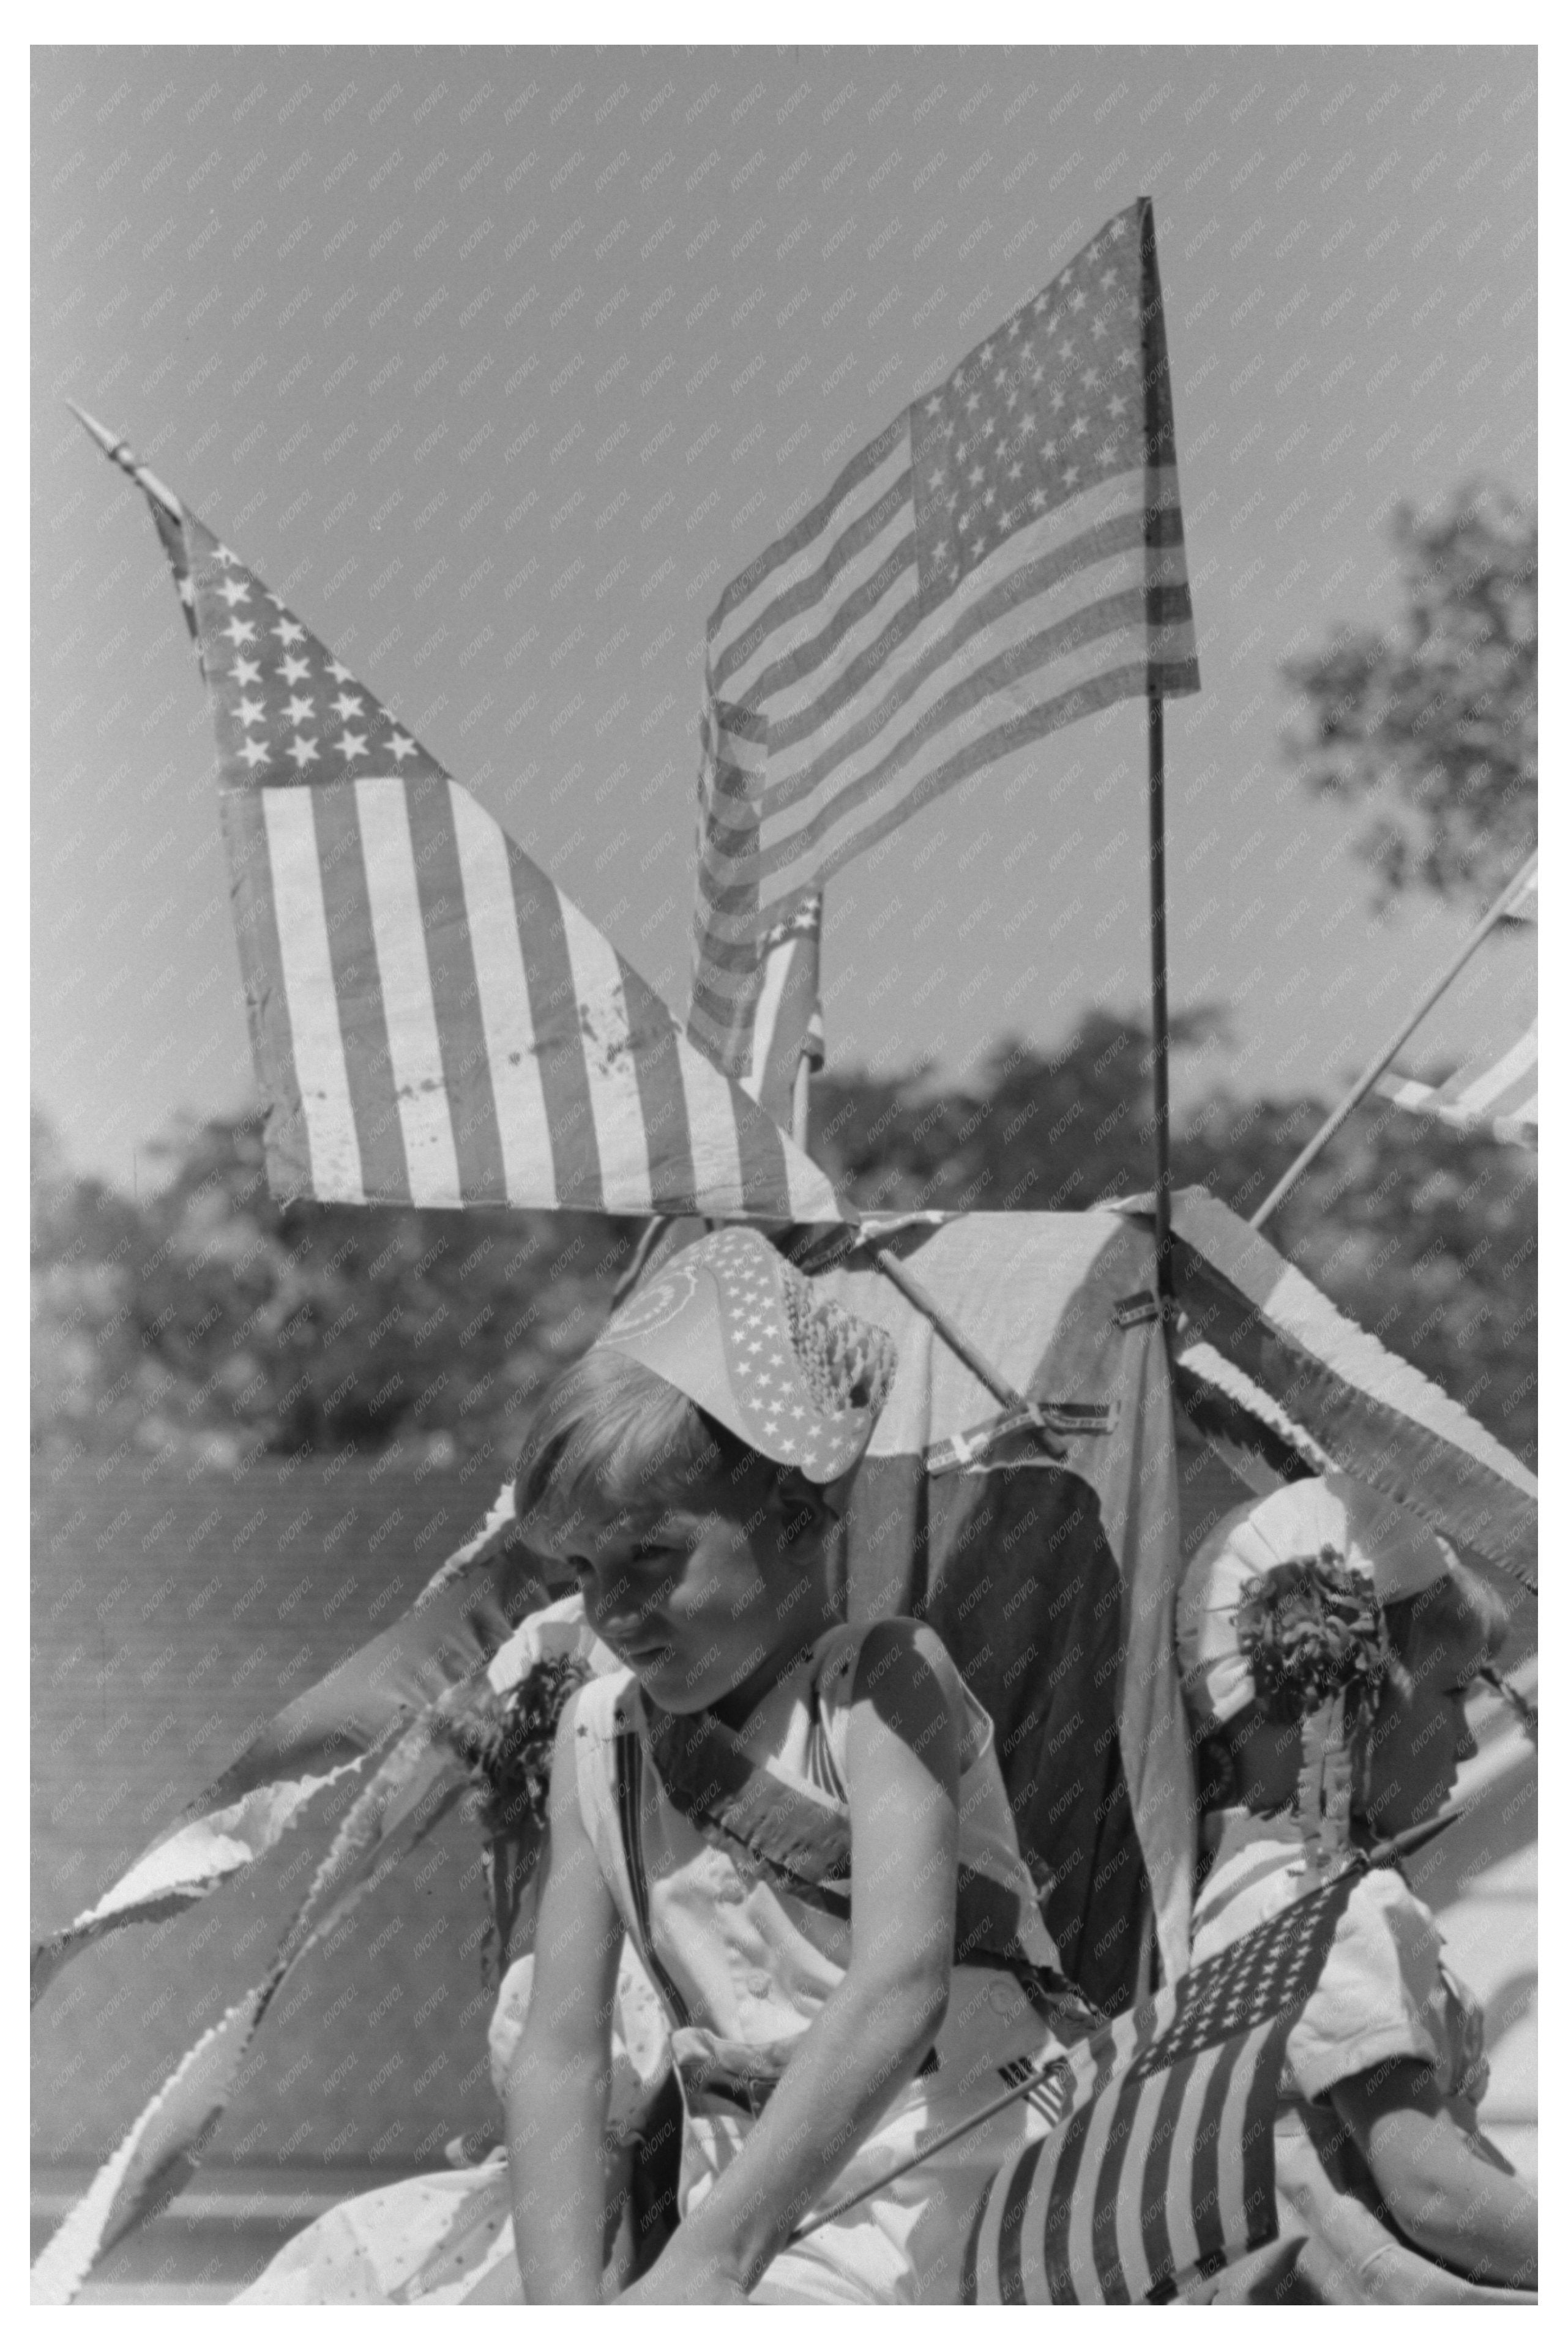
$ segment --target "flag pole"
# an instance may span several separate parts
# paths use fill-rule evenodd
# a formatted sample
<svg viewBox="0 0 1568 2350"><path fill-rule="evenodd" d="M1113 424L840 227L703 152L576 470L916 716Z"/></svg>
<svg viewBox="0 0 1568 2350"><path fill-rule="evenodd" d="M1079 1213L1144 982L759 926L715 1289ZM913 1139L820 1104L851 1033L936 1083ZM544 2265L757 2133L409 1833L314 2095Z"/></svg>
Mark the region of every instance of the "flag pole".
<svg viewBox="0 0 1568 2350"><path fill-rule="evenodd" d="M178 497L140 463L128 443L68 398L65 403L111 462L126 472L150 497L177 521L184 519L184 510Z"/></svg>
<svg viewBox="0 0 1568 2350"><path fill-rule="evenodd" d="M1168 1316L1173 1294L1170 1255L1170 1200L1171 1180L1168 1062L1169 1057L1165 861L1163 698L1156 692L1147 699L1151 989L1155 1169L1155 1249L1158 1294L1163 1315Z"/></svg>
<svg viewBox="0 0 1568 2350"><path fill-rule="evenodd" d="M1253 1230L1262 1227L1381 1076L1412 1033L1504 914L1537 866L1537 852L1532 852L1413 1007L1394 1035L1376 1054L1345 1096L1304 1147L1250 1219Z"/></svg>

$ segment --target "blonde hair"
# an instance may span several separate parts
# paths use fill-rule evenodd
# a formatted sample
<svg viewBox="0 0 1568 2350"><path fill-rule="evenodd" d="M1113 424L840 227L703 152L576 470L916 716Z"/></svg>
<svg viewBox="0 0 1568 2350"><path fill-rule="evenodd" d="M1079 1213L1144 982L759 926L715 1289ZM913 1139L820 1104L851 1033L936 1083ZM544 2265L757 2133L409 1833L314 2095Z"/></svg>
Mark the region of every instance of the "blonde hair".
<svg viewBox="0 0 1568 2350"><path fill-rule="evenodd" d="M514 1486L515 1514L546 1537L559 1538L576 1523L610 1517L631 1506L654 1510L729 1499L743 1477L763 1459L659 1374L610 1347L596 1347L551 1379L538 1403L519 1461Z"/></svg>

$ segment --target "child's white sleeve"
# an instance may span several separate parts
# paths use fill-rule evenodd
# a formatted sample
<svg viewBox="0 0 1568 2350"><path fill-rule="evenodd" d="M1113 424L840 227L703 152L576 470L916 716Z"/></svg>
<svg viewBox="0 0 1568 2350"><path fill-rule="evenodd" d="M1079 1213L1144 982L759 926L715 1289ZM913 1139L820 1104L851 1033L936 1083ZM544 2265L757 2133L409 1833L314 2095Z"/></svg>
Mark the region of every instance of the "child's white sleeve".
<svg viewBox="0 0 1568 2350"><path fill-rule="evenodd" d="M1442 1938L1432 1914L1392 1868L1375 1868L1360 1878L1340 1923L1320 1981L1288 2038L1285 2090L1311 2099L1324 2095L1336 2084L1394 2059L1411 2058L1431 2064L1441 2092L1480 2101L1487 2076L1481 2019L1473 1996L1442 1964Z"/></svg>

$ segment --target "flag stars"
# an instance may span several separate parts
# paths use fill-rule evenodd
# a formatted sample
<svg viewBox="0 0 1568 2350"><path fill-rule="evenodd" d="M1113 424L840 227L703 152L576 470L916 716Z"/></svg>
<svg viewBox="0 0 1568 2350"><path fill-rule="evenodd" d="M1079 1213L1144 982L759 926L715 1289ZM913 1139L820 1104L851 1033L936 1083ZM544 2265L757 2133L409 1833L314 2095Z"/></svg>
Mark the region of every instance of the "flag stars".
<svg viewBox="0 0 1568 2350"><path fill-rule="evenodd" d="M309 662L295 655L287 655L278 666L278 673L288 685L296 685L309 677Z"/></svg>
<svg viewBox="0 0 1568 2350"><path fill-rule="evenodd" d="M254 625L250 621L233 617L220 633L228 638L235 648L254 640L255 634Z"/></svg>
<svg viewBox="0 0 1568 2350"><path fill-rule="evenodd" d="M254 741L247 737L239 748L238 755L244 760L253 773L257 764L265 764L269 754L264 742Z"/></svg>
<svg viewBox="0 0 1568 2350"><path fill-rule="evenodd" d="M262 674L260 662L242 657L236 659L232 674L232 681L242 686L248 686L259 682Z"/></svg>
<svg viewBox="0 0 1568 2350"><path fill-rule="evenodd" d="M340 722L361 715L363 708L363 696L340 692L329 706L337 714Z"/></svg>
<svg viewBox="0 0 1568 2350"><path fill-rule="evenodd" d="M390 754L399 763L414 754L418 746L401 729L394 730L388 747Z"/></svg>
<svg viewBox="0 0 1568 2350"><path fill-rule="evenodd" d="M289 702L284 713L285 721L297 728L306 721L314 716L314 698L296 695Z"/></svg>
<svg viewBox="0 0 1568 2350"><path fill-rule="evenodd" d="M296 732L288 748L297 768L302 771L317 761L320 754L316 741Z"/></svg>
<svg viewBox="0 0 1568 2350"><path fill-rule="evenodd" d="M286 613L271 633L286 645L290 645L303 638L306 632L298 622Z"/></svg>
<svg viewBox="0 0 1568 2350"><path fill-rule="evenodd" d="M327 673L340 685L350 684L355 682L351 673L335 657L327 663Z"/></svg>
<svg viewBox="0 0 1568 2350"><path fill-rule="evenodd" d="M241 699L235 714L242 729L247 729L252 726L264 724L265 716L265 704L252 700L247 696Z"/></svg>
<svg viewBox="0 0 1568 2350"><path fill-rule="evenodd" d="M223 598L231 612L237 605L249 601L249 585L243 581L225 580L215 583L215 592Z"/></svg>

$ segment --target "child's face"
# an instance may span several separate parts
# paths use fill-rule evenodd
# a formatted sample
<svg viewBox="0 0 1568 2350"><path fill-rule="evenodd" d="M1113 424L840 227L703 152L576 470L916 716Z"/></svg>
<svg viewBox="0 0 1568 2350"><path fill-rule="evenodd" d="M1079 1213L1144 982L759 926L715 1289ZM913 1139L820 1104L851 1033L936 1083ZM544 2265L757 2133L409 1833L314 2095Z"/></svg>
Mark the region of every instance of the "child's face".
<svg viewBox="0 0 1568 2350"><path fill-rule="evenodd" d="M627 1513L610 1522L583 1523L562 1546L583 1592L586 1616L592 1628L633 1671L656 1702L670 1713L694 1712L729 1698L760 1697L789 1659L823 1631L826 1586L821 1504L786 1500L769 1471L754 1469L732 1492L694 1494L691 1505Z"/></svg>
<svg viewBox="0 0 1568 2350"><path fill-rule="evenodd" d="M1456 1783L1458 1765L1478 1751L1465 1714L1465 1698L1490 1653L1481 1637L1417 1617L1403 1660L1412 1686L1407 1695L1389 1686L1378 1709L1369 1739L1366 1815L1380 1833L1392 1835L1434 1815L1447 1801Z"/></svg>

